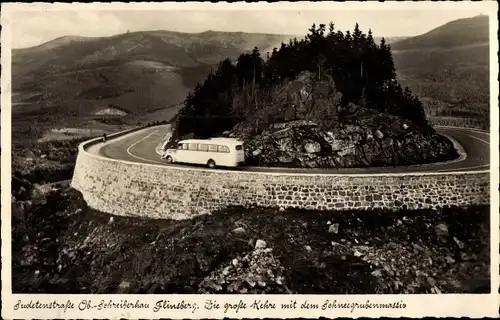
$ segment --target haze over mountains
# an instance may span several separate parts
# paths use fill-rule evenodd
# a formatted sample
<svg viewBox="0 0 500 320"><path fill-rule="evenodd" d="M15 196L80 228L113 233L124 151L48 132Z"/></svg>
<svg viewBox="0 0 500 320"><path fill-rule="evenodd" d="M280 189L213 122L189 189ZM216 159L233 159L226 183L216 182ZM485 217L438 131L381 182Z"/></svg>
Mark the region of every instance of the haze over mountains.
<svg viewBox="0 0 500 320"><path fill-rule="evenodd" d="M125 112L134 120L161 120L174 114L178 109L169 107L181 103L197 82L202 82L210 69L220 61L228 57L235 60L240 53L251 51L256 45L264 57L267 52L294 37L293 35L260 34L208 31L196 34L165 31L148 31L127 33L110 37L96 38L65 36L35 47L13 50L12 58L13 100L13 120L48 122L55 124L68 124L86 117L90 117L112 105ZM470 102L486 109L489 98L488 16L453 21L418 37L387 39L392 44L395 64L402 83L407 85L429 105L445 110L454 105L462 106Z"/></svg>

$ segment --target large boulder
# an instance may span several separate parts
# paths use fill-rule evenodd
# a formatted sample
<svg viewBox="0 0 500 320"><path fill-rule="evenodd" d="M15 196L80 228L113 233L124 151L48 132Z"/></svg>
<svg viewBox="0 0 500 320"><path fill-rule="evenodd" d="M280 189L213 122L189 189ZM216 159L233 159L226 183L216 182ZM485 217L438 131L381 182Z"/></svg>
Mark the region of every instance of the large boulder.
<svg viewBox="0 0 500 320"><path fill-rule="evenodd" d="M307 142L304 146L305 151L310 154L315 153L317 153L321 151L321 146L318 142L314 141L310 142Z"/></svg>
<svg viewBox="0 0 500 320"><path fill-rule="evenodd" d="M277 103L286 107L283 114L286 121L291 121L301 119L307 119L316 118L318 114L323 112L326 104L331 113L330 117L336 117L337 109L340 105L342 97L342 93L337 91L333 80L330 75L327 79L318 80L316 74L308 71L304 71L299 74L295 80L289 82L278 90L274 98Z"/></svg>
<svg viewBox="0 0 500 320"><path fill-rule="evenodd" d="M288 82L281 86L277 86L268 92L265 92L263 100L265 107L259 108L248 117L246 122L239 123L232 131L223 133L224 136L236 137L241 139L245 139L256 134L260 133L268 127L275 123L281 123L288 128L299 125L304 125L312 123L323 128L335 125L338 121L338 111L341 107L342 94L336 88L332 77L329 76L322 79L318 79L317 75L308 71L303 71L293 80ZM235 100L237 105L241 104L241 97L238 96ZM276 134L286 134L285 131ZM279 129L275 125L273 129Z"/></svg>

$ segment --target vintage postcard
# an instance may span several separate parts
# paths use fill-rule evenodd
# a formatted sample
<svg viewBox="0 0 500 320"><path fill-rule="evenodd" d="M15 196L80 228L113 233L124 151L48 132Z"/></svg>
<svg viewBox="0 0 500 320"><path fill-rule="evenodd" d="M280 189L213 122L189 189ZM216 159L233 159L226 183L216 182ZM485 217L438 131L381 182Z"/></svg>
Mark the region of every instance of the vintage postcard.
<svg viewBox="0 0 500 320"><path fill-rule="evenodd" d="M499 317L499 146L497 2L347 2L205 3L10 3L1 5L1 117L2 317L8 319L176 318L419 317Z"/></svg>

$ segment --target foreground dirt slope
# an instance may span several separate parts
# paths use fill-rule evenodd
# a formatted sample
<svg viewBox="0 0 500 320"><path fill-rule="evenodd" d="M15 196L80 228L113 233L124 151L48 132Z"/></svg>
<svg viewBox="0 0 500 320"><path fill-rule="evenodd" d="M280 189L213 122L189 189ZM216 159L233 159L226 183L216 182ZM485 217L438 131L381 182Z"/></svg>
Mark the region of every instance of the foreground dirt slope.
<svg viewBox="0 0 500 320"><path fill-rule="evenodd" d="M406 293L443 292L485 292L489 290L489 207L447 209L437 212L424 211L392 212L317 212L295 211L281 212L277 210L256 208L233 208L185 221L145 220L112 216L89 209L77 191L67 189L52 192L46 197L36 193L34 200L13 202L13 266L13 292L102 293L126 292L135 293L257 292L278 293Z"/></svg>

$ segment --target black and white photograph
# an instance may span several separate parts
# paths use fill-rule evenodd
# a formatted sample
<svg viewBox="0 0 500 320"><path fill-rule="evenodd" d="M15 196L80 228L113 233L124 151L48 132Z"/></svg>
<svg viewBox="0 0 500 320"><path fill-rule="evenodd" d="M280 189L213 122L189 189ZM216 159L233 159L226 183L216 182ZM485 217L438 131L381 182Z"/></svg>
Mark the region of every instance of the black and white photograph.
<svg viewBox="0 0 500 320"><path fill-rule="evenodd" d="M346 316L394 315L411 317L407 310L423 309L411 299L433 301L420 315L469 315L498 316L499 267L498 212L498 51L496 3L320 3L206 3L165 6L158 4L2 4L2 275L3 317L20 318L28 314L35 318L156 317L265 317L276 314L337 317L343 308ZM444 305L450 314L436 312ZM464 299L453 307L453 297Z"/></svg>

